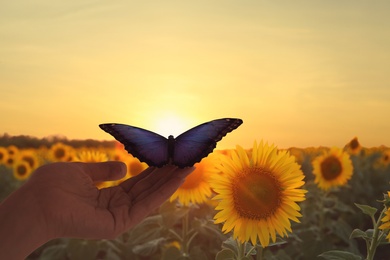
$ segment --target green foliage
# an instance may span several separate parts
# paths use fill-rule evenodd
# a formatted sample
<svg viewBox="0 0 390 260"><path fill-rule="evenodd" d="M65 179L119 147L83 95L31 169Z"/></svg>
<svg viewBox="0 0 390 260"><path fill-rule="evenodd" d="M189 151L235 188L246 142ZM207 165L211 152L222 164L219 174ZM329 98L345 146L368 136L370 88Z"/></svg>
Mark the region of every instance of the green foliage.
<svg viewBox="0 0 390 260"><path fill-rule="evenodd" d="M363 257L347 252L345 252L336 250L332 250L319 255L321 257L328 260L361 260L362 258Z"/></svg>
<svg viewBox="0 0 390 260"><path fill-rule="evenodd" d="M380 221L390 201L387 195L383 201L383 194L390 190L390 168L388 164L380 162L385 148L364 149L357 155L351 155L354 171L352 178L346 186L334 188L326 192L321 190L314 183L311 161L326 148L322 148L294 149L302 154L299 162L305 175L306 200L299 204L302 216L299 223L291 222L292 233L282 239L277 236L277 241L264 248L257 244L246 243L242 244L231 238L231 233L225 234L221 231L221 225L214 224L213 218L216 212L212 203L184 207L176 203L165 202L161 207L139 224L115 239L111 240L56 239L47 243L30 255L27 259L132 259L137 260L152 259L174 260L191 259L256 259L279 260L320 259L362 259L374 256L378 259L387 259L390 244L385 238L388 231L379 230ZM113 147L113 143L100 144L92 140L83 141L75 141L56 138L41 140L21 136L13 139L4 135L0 140L0 146L15 145L19 147L39 147L43 145L49 147L54 142L60 140L64 143L76 147L86 146L93 147ZM23 183L13 177L11 168L0 164L0 201L20 187Z"/></svg>
<svg viewBox="0 0 390 260"><path fill-rule="evenodd" d="M376 212L377 212L377 209L369 206L367 205L363 205L355 203L355 204L358 208L362 210L363 213L369 215L370 217L374 217Z"/></svg>

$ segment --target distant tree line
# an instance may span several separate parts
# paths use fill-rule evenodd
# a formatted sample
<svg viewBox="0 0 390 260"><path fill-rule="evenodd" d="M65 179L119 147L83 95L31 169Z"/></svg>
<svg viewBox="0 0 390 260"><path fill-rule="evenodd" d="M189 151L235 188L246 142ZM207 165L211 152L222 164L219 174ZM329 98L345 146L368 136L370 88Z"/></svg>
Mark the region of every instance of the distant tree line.
<svg viewBox="0 0 390 260"><path fill-rule="evenodd" d="M115 146L115 141L102 141L90 139L80 140L72 139L68 139L62 136L51 136L42 138L32 137L34 136L22 135L14 136L4 133L0 138L0 146L6 147L10 145L14 145L19 148L38 148L44 146L49 147L55 143L60 142L65 143L63 144L69 145L75 148L84 147L96 147L101 146L105 147L110 148Z"/></svg>

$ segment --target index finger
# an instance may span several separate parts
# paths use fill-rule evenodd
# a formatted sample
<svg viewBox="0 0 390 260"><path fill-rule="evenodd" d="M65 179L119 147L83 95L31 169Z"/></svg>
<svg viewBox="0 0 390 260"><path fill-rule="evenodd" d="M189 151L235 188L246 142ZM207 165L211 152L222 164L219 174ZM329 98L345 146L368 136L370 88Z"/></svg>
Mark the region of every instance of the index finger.
<svg viewBox="0 0 390 260"><path fill-rule="evenodd" d="M130 223L136 222L139 220L144 218L157 208L173 194L180 186L184 180L183 176L186 176L194 170L194 166L189 168L184 170L182 169L177 169L173 171L172 177L167 179L164 183L160 182L149 189L142 192L133 200L131 208L129 212ZM180 172L175 176L174 171Z"/></svg>
<svg viewBox="0 0 390 260"><path fill-rule="evenodd" d="M71 162L75 165L76 165L82 169L92 180L93 181L102 181L115 180L120 179L125 176L127 169L126 165L122 162L116 161L109 161L105 162L95 162L91 163L79 162Z"/></svg>
<svg viewBox="0 0 390 260"><path fill-rule="evenodd" d="M170 194L168 197L173 194L174 191L184 182L186 176L188 176L196 167L189 167L187 168L169 168L163 171L156 172L149 178L144 181L139 183L132 189L129 192L130 197L132 198L134 203L138 201L142 200L147 197L159 190L164 186L170 186L175 187L175 185L172 186L170 183L179 183L179 186L177 186L171 194L168 188L166 192Z"/></svg>

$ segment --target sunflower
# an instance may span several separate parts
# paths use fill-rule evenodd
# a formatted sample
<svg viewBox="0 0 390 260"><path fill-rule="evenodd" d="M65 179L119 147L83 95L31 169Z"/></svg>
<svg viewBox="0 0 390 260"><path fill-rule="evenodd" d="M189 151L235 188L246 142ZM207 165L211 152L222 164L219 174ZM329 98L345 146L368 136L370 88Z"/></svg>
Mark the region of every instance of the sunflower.
<svg viewBox="0 0 390 260"><path fill-rule="evenodd" d="M385 149L382 153L382 155L380 159L380 163L384 166L386 166L390 164L390 151L388 148L386 151Z"/></svg>
<svg viewBox="0 0 390 260"><path fill-rule="evenodd" d="M147 168L148 168L148 165L145 163L140 161L136 158L132 156L128 156L126 161L125 162L127 166L127 171L128 177L136 176Z"/></svg>
<svg viewBox="0 0 390 260"><path fill-rule="evenodd" d="M290 148L286 150L293 156L294 156L297 163L302 164L304 162L305 158L304 151L302 149L294 147L290 147Z"/></svg>
<svg viewBox="0 0 390 260"><path fill-rule="evenodd" d="M18 154L19 150L19 148L14 145L11 145L7 147L7 149L10 157L11 156L16 156Z"/></svg>
<svg viewBox="0 0 390 260"><path fill-rule="evenodd" d="M219 212L214 217L216 223L223 223L222 231L226 233L233 230L233 237L241 242L250 241L255 245L258 240L263 247L268 246L271 238L274 243L276 239L276 233L282 237L288 235L287 231L292 232L290 220L300 223L297 217L303 216L299 213L300 208L297 203L306 199L304 194L308 191L299 188L304 184L304 176L294 158L286 151L278 151L276 147L261 142L258 146L255 141L250 157L242 147L237 146L230 156L220 156L220 162L215 166L224 174L215 174L212 179L211 186L218 194L213 198L220 202L216 208Z"/></svg>
<svg viewBox="0 0 390 260"><path fill-rule="evenodd" d="M56 142L58 143L53 144L50 149L49 152L49 160L58 162L58 161L62 162L66 161L70 161L73 160L73 159L75 152L74 148L68 145L66 145L61 142Z"/></svg>
<svg viewBox="0 0 390 260"><path fill-rule="evenodd" d="M9 156L8 154L8 150L4 147L0 147L0 164L6 164L7 161Z"/></svg>
<svg viewBox="0 0 390 260"><path fill-rule="evenodd" d="M37 154L35 150L31 149L22 149L24 150L20 150L18 157L19 160L23 160L29 163L31 169L36 169L40 164L40 159Z"/></svg>
<svg viewBox="0 0 390 260"><path fill-rule="evenodd" d="M379 225L379 229L386 230L388 231L387 237L386 237L389 241L390 243L390 208L387 208L385 214L385 215L381 220L382 224L383 223L380 227ZM388 199L390 196L390 191L388 191Z"/></svg>
<svg viewBox="0 0 390 260"><path fill-rule="evenodd" d="M177 198L179 202L185 206L187 206L191 203L195 203L200 204L205 202L208 200L212 193L209 180L212 172L214 170L213 165L213 156L210 155L194 165L195 169L190 175L186 177L185 181L170 198L171 203Z"/></svg>
<svg viewBox="0 0 390 260"><path fill-rule="evenodd" d="M21 180L26 180L31 174L33 170L28 162L24 160L16 160L13 164L13 174L16 179Z"/></svg>
<svg viewBox="0 0 390 260"><path fill-rule="evenodd" d="M19 152L19 148L13 145L11 145L7 147L8 155L8 157L5 163L8 167L13 167L14 163Z"/></svg>
<svg viewBox="0 0 390 260"><path fill-rule="evenodd" d="M347 150L350 154L355 155L359 154L361 152L362 148L362 147L359 142L357 137L355 137L345 146L345 150Z"/></svg>
<svg viewBox="0 0 390 260"><path fill-rule="evenodd" d="M348 154L340 149L335 147L326 152L322 155L315 158L312 163L313 167L313 174L316 176L314 181L322 190L327 190L332 187L337 186L342 186L346 184L348 180L352 177L353 171L353 167L352 163Z"/></svg>
<svg viewBox="0 0 390 260"><path fill-rule="evenodd" d="M73 159L74 161L89 162L103 162L108 161L108 157L106 153L99 150L85 149L84 149L75 154L75 155Z"/></svg>
<svg viewBox="0 0 390 260"><path fill-rule="evenodd" d="M74 158L74 161L89 162L87 163L98 162L103 162L108 161L108 158L107 153L103 152L100 150L96 150L84 149L77 153ZM118 184L119 183L118 179L113 181L109 181L97 182L94 183L97 188L100 189L114 186Z"/></svg>

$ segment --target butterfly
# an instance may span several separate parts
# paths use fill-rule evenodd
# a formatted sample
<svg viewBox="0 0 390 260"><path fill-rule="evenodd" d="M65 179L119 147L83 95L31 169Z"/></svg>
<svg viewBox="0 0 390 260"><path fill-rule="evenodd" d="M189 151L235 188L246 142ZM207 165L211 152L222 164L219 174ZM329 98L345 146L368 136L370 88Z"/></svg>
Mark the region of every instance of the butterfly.
<svg viewBox="0 0 390 260"><path fill-rule="evenodd" d="M192 166L213 151L216 146L217 142L221 140L226 134L234 130L244 122L240 119L234 118L223 118L210 121L199 125L186 131L175 138L171 135L167 138L151 131L137 127L123 124L111 123L98 125L101 129L110 134L117 140L122 143L128 152L141 161L151 166L161 167L168 164L172 164L182 168L188 167Z"/></svg>

